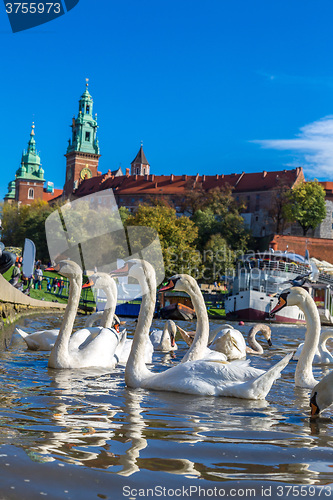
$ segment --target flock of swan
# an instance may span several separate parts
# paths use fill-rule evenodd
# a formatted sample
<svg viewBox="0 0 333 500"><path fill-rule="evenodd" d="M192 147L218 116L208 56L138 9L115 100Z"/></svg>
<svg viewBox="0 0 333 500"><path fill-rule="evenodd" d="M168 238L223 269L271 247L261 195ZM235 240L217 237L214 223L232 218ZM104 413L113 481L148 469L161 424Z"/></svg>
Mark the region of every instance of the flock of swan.
<svg viewBox="0 0 333 500"><path fill-rule="evenodd" d="M69 261L60 261L60 273L70 280L69 297L60 330L47 330L29 334L17 328L17 332L24 340L30 349L50 351L48 366L54 369L68 369L98 367L113 370L118 363L125 364L125 381L128 387L206 396L224 396L258 400L265 399L273 384L294 354L289 353L267 371L253 367L249 359L244 359L248 353L263 354L263 349L254 336L260 331L271 346L271 334L269 326L260 324L254 326L249 333L247 347L243 334L226 324L220 332L210 330L207 311L204 300L196 280L187 274L174 275L160 292L172 289L185 292L190 295L197 317L196 331L187 333L171 321L166 322L163 331L150 331L155 309L156 293L156 278L154 268L146 261L131 259L124 267L113 272L111 276L105 273L96 273L91 277L95 287L104 291L108 300L101 319L101 326L86 325L83 329L72 332L82 290L82 270L76 263ZM307 326L304 343L293 356L298 360L295 372L295 386L313 390L310 397L311 416L316 417L333 402L333 370L318 383L313 377L312 363L333 363L333 357L326 347L326 341L331 335L325 332L320 335L321 328L319 315L315 303L307 291L300 287L292 287L281 294L272 314L286 306L297 305L304 313ZM133 339L127 339L125 330L119 331L119 321L115 314L117 299L117 286L114 278L126 275L139 281L143 295ZM151 363L154 350L167 352L178 348L175 340L177 329L190 347L179 364L159 373L152 372L147 365Z"/></svg>

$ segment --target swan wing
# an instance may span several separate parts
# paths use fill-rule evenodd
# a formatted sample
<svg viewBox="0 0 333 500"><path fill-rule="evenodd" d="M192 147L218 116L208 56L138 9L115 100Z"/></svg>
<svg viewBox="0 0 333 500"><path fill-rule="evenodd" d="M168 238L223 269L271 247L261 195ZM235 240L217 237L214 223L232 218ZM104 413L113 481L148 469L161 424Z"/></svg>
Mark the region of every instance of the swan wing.
<svg viewBox="0 0 333 500"><path fill-rule="evenodd" d="M155 349L160 345L163 333L162 330L153 330L150 335L149 337L154 349Z"/></svg>
<svg viewBox="0 0 333 500"><path fill-rule="evenodd" d="M248 361L235 361L230 363L217 360L214 361L202 360L180 364L162 373L147 377L142 383L142 387L149 389L179 392L183 393L210 396L225 396L249 399L264 399L271 387L274 381L279 377L282 370L288 363L293 353L288 355L266 372L250 366Z"/></svg>
<svg viewBox="0 0 333 500"><path fill-rule="evenodd" d="M70 355L73 361L73 367L88 367L95 366L109 368L114 368L119 360L115 356L116 348L119 342L119 335L114 329L102 328L96 336L87 338L85 342L79 346L79 349L70 349Z"/></svg>
<svg viewBox="0 0 333 500"><path fill-rule="evenodd" d="M37 350L50 351L55 343L59 333L59 329L43 330L39 331L29 334L18 328L16 328L16 332L21 336L26 343L28 347L28 349L33 350Z"/></svg>

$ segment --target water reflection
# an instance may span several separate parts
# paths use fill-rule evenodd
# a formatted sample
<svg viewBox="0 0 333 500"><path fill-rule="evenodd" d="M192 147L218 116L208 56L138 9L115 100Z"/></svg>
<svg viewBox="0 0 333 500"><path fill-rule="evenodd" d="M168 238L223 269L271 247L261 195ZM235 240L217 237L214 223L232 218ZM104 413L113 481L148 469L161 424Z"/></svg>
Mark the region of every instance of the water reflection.
<svg viewBox="0 0 333 500"><path fill-rule="evenodd" d="M24 343L0 352L0 446L12 445L26 453L22 469L30 463L48 465L56 478L59 474L59 466L71 466L71 474L80 482L82 466L91 471L123 478L139 477L145 486L152 486L147 474L158 483L159 479L175 478L209 481L275 481L287 484L326 484L333 481L332 455L333 437L332 407L321 418L311 421L309 417L309 390L294 388L295 362L291 362L271 390L266 401L250 401L231 398L200 397L188 395L127 389L124 383L124 367L119 367L112 374L102 370L48 370L47 365L48 353L27 351ZM304 328L273 325L273 348L265 349L264 356L253 356L250 363L265 370L304 338ZM178 340L179 348L173 355L154 354L154 371L162 370L180 360L188 347ZM44 328L55 326L56 321L51 314L49 322L46 318L24 320L22 326ZM328 371L329 367L316 367L314 373L318 380ZM135 323L129 320L126 325L130 333L135 329ZM9 471L0 460L0 472L8 475ZM23 480L16 468L14 481ZM184 329L191 329L193 325L184 323ZM160 328L163 324L158 321L153 325ZM244 333L250 327L245 324Z"/></svg>

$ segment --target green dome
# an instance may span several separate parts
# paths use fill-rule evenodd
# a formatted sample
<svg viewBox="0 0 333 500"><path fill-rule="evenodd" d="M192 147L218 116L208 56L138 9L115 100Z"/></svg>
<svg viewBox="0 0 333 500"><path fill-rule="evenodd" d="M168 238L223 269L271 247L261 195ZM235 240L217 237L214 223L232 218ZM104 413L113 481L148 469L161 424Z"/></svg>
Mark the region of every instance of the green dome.
<svg viewBox="0 0 333 500"><path fill-rule="evenodd" d="M19 169L18 168L17 175L19 176L23 176L27 171L26 167L25 167L23 163Z"/></svg>

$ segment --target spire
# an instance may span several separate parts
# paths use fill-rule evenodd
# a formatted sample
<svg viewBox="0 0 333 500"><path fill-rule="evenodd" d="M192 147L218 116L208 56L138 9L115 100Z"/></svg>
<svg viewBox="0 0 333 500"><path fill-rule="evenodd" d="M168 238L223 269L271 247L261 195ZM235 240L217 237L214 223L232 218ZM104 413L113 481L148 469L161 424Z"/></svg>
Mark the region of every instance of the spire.
<svg viewBox="0 0 333 500"><path fill-rule="evenodd" d="M34 138L35 134L34 130L35 128L34 122L32 122L32 126L30 135L30 139L28 143L28 154L31 153L36 154L36 143Z"/></svg>
<svg viewBox="0 0 333 500"><path fill-rule="evenodd" d="M141 141L141 146L135 158L131 163L131 175L149 175L150 171L150 166L146 158L145 154L143 150L143 141Z"/></svg>
<svg viewBox="0 0 333 500"><path fill-rule="evenodd" d="M24 178L34 180L38 180L43 179L44 172L41 168L41 161L39 156L36 150L35 131L35 125L33 121L32 123L30 135L30 139L28 143L28 147L26 152L24 151L22 155L21 164L20 168L17 170L16 174L18 178Z"/></svg>
<svg viewBox="0 0 333 500"><path fill-rule="evenodd" d="M67 149L67 153L74 151L95 154L99 154L99 150L97 138L97 117L95 114L95 120L93 113L93 100L88 90L89 80L86 78L86 88L79 101L79 108L77 118L73 118L71 128L72 126L72 138Z"/></svg>
<svg viewBox="0 0 333 500"><path fill-rule="evenodd" d="M143 150L143 141L141 141L141 145L140 149L135 158L131 163L131 164L135 163L139 163L145 165L149 165L149 164L146 158L145 154Z"/></svg>

